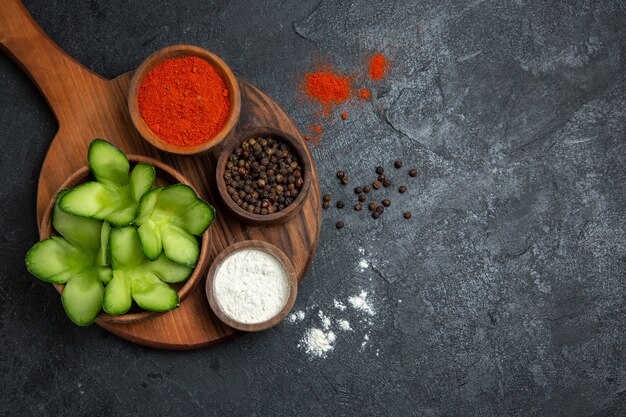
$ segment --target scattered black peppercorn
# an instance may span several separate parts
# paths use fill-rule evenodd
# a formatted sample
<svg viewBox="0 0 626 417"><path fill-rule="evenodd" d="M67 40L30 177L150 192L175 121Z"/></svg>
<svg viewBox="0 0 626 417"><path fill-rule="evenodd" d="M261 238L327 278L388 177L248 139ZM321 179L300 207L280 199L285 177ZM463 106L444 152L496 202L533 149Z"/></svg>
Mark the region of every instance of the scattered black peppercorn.
<svg viewBox="0 0 626 417"><path fill-rule="evenodd" d="M381 183L379 181L375 181L372 183L372 187L376 190L379 190L381 187Z"/></svg>
<svg viewBox="0 0 626 417"><path fill-rule="evenodd" d="M336 207L340 209L341 209L345 207L345 203L343 201L339 200L338 202L337 200Z"/></svg>
<svg viewBox="0 0 626 417"><path fill-rule="evenodd" d="M384 211L384 207L382 206L378 206L377 208L376 206L375 212L379 212L377 213L382 214Z"/></svg>
<svg viewBox="0 0 626 417"><path fill-rule="evenodd" d="M376 202L370 202L368 206L368 208L370 211L374 211L378 206Z"/></svg>
<svg viewBox="0 0 626 417"><path fill-rule="evenodd" d="M355 194L361 194L362 192L362 187L360 186L356 186L354 190Z"/></svg>
<svg viewBox="0 0 626 417"><path fill-rule="evenodd" d="M383 182L383 186L386 188L390 187L392 184L390 180L389 179L385 179Z"/></svg>
<svg viewBox="0 0 626 417"><path fill-rule="evenodd" d="M389 207L391 205L391 201L388 199L383 199L382 202L381 202L384 207Z"/></svg>
<svg viewBox="0 0 626 417"><path fill-rule="evenodd" d="M304 183L303 178L303 168L297 156L288 145L272 137L254 137L245 140L233 150L227 161L224 178L228 193L234 202L243 209L253 214L270 214L284 210L288 206L296 199Z"/></svg>
<svg viewBox="0 0 626 417"><path fill-rule="evenodd" d="M337 178L341 179L344 178L345 174L346 173L342 170L338 170L336 174Z"/></svg>
<svg viewBox="0 0 626 417"><path fill-rule="evenodd" d="M377 211L373 211L372 214L372 218L374 219L378 219L380 217L380 213Z"/></svg>
<svg viewBox="0 0 626 417"><path fill-rule="evenodd" d="M343 185L347 185L349 182L349 178L348 176L344 176L341 178L341 182Z"/></svg>
<svg viewBox="0 0 626 417"><path fill-rule="evenodd" d="M411 168L409 171L409 176L414 177L418 176L419 175L419 171L415 168Z"/></svg>
<svg viewBox="0 0 626 417"><path fill-rule="evenodd" d="M378 177L378 181L383 182L386 180L386 176L384 174L380 174Z"/></svg>
<svg viewBox="0 0 626 417"><path fill-rule="evenodd" d="M405 193L407 191L406 186L403 185L399 187L398 191L401 193Z"/></svg>
<svg viewBox="0 0 626 417"><path fill-rule="evenodd" d="M331 195L329 194L325 194L323 197L323 201L326 202L330 202L331 200Z"/></svg>
<svg viewBox="0 0 626 417"><path fill-rule="evenodd" d="M359 202L365 202L366 198L367 197L363 194L360 194L358 198Z"/></svg>
<svg viewBox="0 0 626 417"><path fill-rule="evenodd" d="M345 225L343 221L337 221L336 224L336 228L338 229L342 229Z"/></svg>
<svg viewBox="0 0 626 417"><path fill-rule="evenodd" d="M403 217L406 219L410 219L412 215L413 214L409 211L407 211L403 213Z"/></svg>
<svg viewBox="0 0 626 417"><path fill-rule="evenodd" d="M325 201L322 205L323 209L328 209L330 206L330 202Z"/></svg>
<svg viewBox="0 0 626 417"><path fill-rule="evenodd" d="M379 175L384 173L384 170L382 166L377 166L375 170L378 175L379 173Z"/></svg>
<svg viewBox="0 0 626 417"><path fill-rule="evenodd" d="M371 190L371 189L370 185L365 185L363 188L363 192L365 193L369 193Z"/></svg>
<svg viewBox="0 0 626 417"><path fill-rule="evenodd" d="M394 167L397 169L399 169L403 166L403 162L400 160L396 160L394 163Z"/></svg>
<svg viewBox="0 0 626 417"><path fill-rule="evenodd" d="M354 210L357 211L361 211L362 209L362 208L361 204L357 203L354 206Z"/></svg>

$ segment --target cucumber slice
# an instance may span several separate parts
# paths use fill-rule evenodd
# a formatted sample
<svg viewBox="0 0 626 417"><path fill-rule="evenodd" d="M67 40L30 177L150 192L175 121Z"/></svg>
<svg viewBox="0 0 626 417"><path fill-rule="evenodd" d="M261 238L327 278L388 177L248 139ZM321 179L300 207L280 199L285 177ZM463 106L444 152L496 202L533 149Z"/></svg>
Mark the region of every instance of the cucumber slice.
<svg viewBox="0 0 626 417"><path fill-rule="evenodd" d="M111 264L114 270L119 269L125 269L137 267L144 262L145 258L142 251L136 227L125 227L123 228L116 228L111 231L109 240L111 256Z"/></svg>
<svg viewBox="0 0 626 417"><path fill-rule="evenodd" d="M190 206L183 213L176 217L175 224L185 230L194 235L201 235L211 224L215 217L215 211L213 207L201 200L198 200Z"/></svg>
<svg viewBox="0 0 626 417"><path fill-rule="evenodd" d="M108 267L98 266L96 268L98 276L98 277L103 284L108 284L112 279L113 275L112 270Z"/></svg>
<svg viewBox="0 0 626 417"><path fill-rule="evenodd" d="M109 236L111 231L111 225L107 222L103 222L101 229L100 236L100 247L98 253L97 264L101 266L105 266L110 264L109 240Z"/></svg>
<svg viewBox="0 0 626 417"><path fill-rule="evenodd" d="M138 233L144 255L150 260L156 260L162 252L162 247L161 236L153 221L150 220L142 225L138 228Z"/></svg>
<svg viewBox="0 0 626 417"><path fill-rule="evenodd" d="M160 254L162 249L170 260L191 267L196 265L199 254L199 244L194 235L201 235L211 224L215 216L214 209L196 196L195 192L188 186L181 184L177 184L169 187L155 189L146 194L140 202L137 217L134 222L139 226L139 234L143 250L150 259L156 259Z"/></svg>
<svg viewBox="0 0 626 417"><path fill-rule="evenodd" d="M182 229L172 225L167 225L161 228L161 236L164 253L170 260L193 268L196 264L199 256L199 244L196 238Z"/></svg>
<svg viewBox="0 0 626 417"><path fill-rule="evenodd" d="M103 308L106 313L117 315L126 313L130 308L132 304L131 291L131 283L124 271L114 271L113 278L109 284L105 287L104 291Z"/></svg>
<svg viewBox="0 0 626 417"><path fill-rule="evenodd" d="M128 174L129 170L129 162L125 154L121 152L118 148L106 141L101 139L94 139L90 145L88 153L88 160L92 173L99 183L121 186L126 186L129 182Z"/></svg>
<svg viewBox="0 0 626 417"><path fill-rule="evenodd" d="M102 227L102 222L94 219L87 219L68 214L59 209L58 202L69 190L62 190L57 196L56 203L53 211L52 222L53 227L60 235L79 248L87 248L91 250L95 250L99 248L101 244L100 236Z"/></svg>
<svg viewBox="0 0 626 417"><path fill-rule="evenodd" d="M143 163L139 163L133 169L130 176L130 187L131 195L135 202L139 202L143 195L150 190L156 178L156 172L154 166Z"/></svg>
<svg viewBox="0 0 626 417"><path fill-rule="evenodd" d="M185 281L190 276L193 271L193 269L169 260L163 253L157 260L148 264L146 268L154 273L163 281L169 283L177 283Z"/></svg>
<svg viewBox="0 0 626 417"><path fill-rule="evenodd" d="M178 295L175 290L152 274L146 274L134 277L132 281L132 296L135 301L141 308L152 311L168 311L178 306Z"/></svg>
<svg viewBox="0 0 626 417"><path fill-rule="evenodd" d="M108 214L105 218L108 222L117 227L124 227L130 225L135 219L137 210L137 206L135 202L128 199L126 199L118 203L118 209Z"/></svg>
<svg viewBox="0 0 626 417"><path fill-rule="evenodd" d="M101 310L103 298L103 285L98 278L96 272L92 269L88 269L76 275L66 284L61 297L64 308L71 321L80 326L86 326L92 323Z"/></svg>
<svg viewBox="0 0 626 417"><path fill-rule="evenodd" d="M74 275L78 272L90 266L93 260L93 256L86 252L81 251L69 242L62 238L54 236L38 243L30 249L26 256L26 267L31 273L41 280L57 284L65 283Z"/></svg>
<svg viewBox="0 0 626 417"><path fill-rule="evenodd" d="M65 212L78 216L92 218L103 219L115 209L115 205L119 199L115 189L97 182L86 182L74 188L63 195L59 200L58 207Z"/></svg>

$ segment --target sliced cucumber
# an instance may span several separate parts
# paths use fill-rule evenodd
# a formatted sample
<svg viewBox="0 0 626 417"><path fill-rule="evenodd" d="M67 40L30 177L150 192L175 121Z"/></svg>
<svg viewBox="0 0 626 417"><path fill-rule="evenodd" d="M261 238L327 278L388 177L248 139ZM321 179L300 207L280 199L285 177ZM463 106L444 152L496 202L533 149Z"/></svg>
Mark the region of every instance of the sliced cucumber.
<svg viewBox="0 0 626 417"><path fill-rule="evenodd" d="M199 244L197 238L193 235L201 235L209 227L215 216L213 208L197 197L194 191L188 186L180 184L168 187L155 189L146 194L140 202L137 217L135 221L140 231L139 235L144 253L151 259L157 259L162 249L170 260L191 267L196 265L199 254Z"/></svg>
<svg viewBox="0 0 626 417"><path fill-rule="evenodd" d="M103 219L113 211L115 210L119 197L116 189L98 182L86 182L72 189L64 194L59 200L59 206L64 212L78 216L99 219Z"/></svg>
<svg viewBox="0 0 626 417"><path fill-rule="evenodd" d="M151 190L144 195L141 199L139 204L137 216L134 223L142 224L148 220L152 214L157 203L158 198L164 187L158 187Z"/></svg>
<svg viewBox="0 0 626 417"><path fill-rule="evenodd" d="M145 261L144 255L142 251L137 230L135 227L125 227L123 228L116 228L111 231L110 236L110 240L111 264L114 270L121 269L125 269L137 267Z"/></svg>
<svg viewBox="0 0 626 417"><path fill-rule="evenodd" d="M157 260L149 263L146 268L154 273L163 281L169 283L177 283L185 281L190 276L193 271L193 268L187 267L169 260L163 253Z"/></svg>
<svg viewBox="0 0 626 417"><path fill-rule="evenodd" d="M125 154L113 145L106 141L101 139L94 139L90 145L88 153L88 160L92 173L99 183L115 185L120 187L125 186L129 183L128 173L129 171L129 162Z"/></svg>
<svg viewBox="0 0 626 417"><path fill-rule="evenodd" d="M156 172L154 166L143 163L139 163L133 169L130 176L130 185L131 195L135 202L139 202L143 195L149 191L156 178Z"/></svg>
<svg viewBox="0 0 626 417"><path fill-rule="evenodd" d="M26 265L28 270L39 279L56 284L66 283L75 274L90 266L93 261L93 256L86 252L82 251L63 238L54 236L36 244L26 255Z"/></svg>
<svg viewBox="0 0 626 417"><path fill-rule="evenodd" d="M105 266L110 264L109 239L111 228L110 224L107 222L103 222L102 225L100 235L100 247L98 253L97 264L101 266Z"/></svg>
<svg viewBox="0 0 626 417"><path fill-rule="evenodd" d="M199 255L199 244L196 237L178 227L171 225L166 225L161 228L161 237L163 246L163 250L166 256L173 261L187 266L192 267L196 265Z"/></svg>
<svg viewBox="0 0 626 417"><path fill-rule="evenodd" d="M110 314L117 315L126 313L130 308L132 304L131 291L131 283L127 275L124 271L114 271L113 278L109 284L105 288L104 292L103 307L104 311Z"/></svg>
<svg viewBox="0 0 626 417"><path fill-rule="evenodd" d="M141 242L141 246L146 257L150 260L156 260L162 252L162 247L161 236L155 223L151 220L149 220L141 225L138 229L138 234Z"/></svg>
<svg viewBox="0 0 626 417"><path fill-rule="evenodd" d="M80 326L85 326L91 324L95 319L101 310L103 298L103 284L98 278L94 269L88 269L76 275L66 284L61 297L64 308L71 321Z"/></svg>
<svg viewBox="0 0 626 417"><path fill-rule="evenodd" d="M111 280L113 276L112 269L106 266L97 266L96 268L98 277L103 284L108 284Z"/></svg>
<svg viewBox="0 0 626 417"><path fill-rule="evenodd" d="M80 248L86 248L91 250L95 250L99 248L101 244L100 236L102 227L102 222L94 219L88 219L75 216L64 212L59 207L56 203L53 211L52 224L55 230L62 236L74 245ZM57 196L57 203L69 190L62 190Z"/></svg>
<svg viewBox="0 0 626 417"><path fill-rule="evenodd" d="M178 293L154 275L150 274L145 275L139 275L132 280L132 297L139 306L144 309L154 311L168 311L178 306Z"/></svg>
<svg viewBox="0 0 626 417"><path fill-rule="evenodd" d="M124 199L118 203L118 209L112 212L105 217L105 220L117 227L124 227L130 225L134 220L136 216L137 206L135 202L130 199Z"/></svg>

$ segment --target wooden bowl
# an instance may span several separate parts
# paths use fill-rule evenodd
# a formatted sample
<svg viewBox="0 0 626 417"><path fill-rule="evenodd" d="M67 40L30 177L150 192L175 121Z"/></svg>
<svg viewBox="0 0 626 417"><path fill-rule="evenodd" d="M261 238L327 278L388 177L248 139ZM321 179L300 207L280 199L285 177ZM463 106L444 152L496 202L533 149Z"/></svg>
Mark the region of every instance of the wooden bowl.
<svg viewBox="0 0 626 417"><path fill-rule="evenodd" d="M236 329L248 332L255 332L268 329L278 324L284 319L294 306L297 295L298 280L293 265L287 256L278 248L264 241L251 240L236 243L229 246L225 249L216 257L211 266L207 275L206 286L206 293L210 306L217 317L223 322L229 326ZM290 292L287 301L279 313L267 321L252 324L238 322L221 310L214 294L214 283L216 272L226 258L238 251L244 249L260 249L276 257L283 265L287 273L290 286Z"/></svg>
<svg viewBox="0 0 626 417"><path fill-rule="evenodd" d="M227 207L239 220L252 225L264 226L283 223L289 220L295 216L301 208L309 191L311 185L312 171L312 162L309 154L303 142L288 133L278 129L269 127L261 127L246 131L240 134L237 139L226 144L222 150L216 166L216 182L219 193L223 201ZM237 205L228 193L224 177L227 161L233 150L240 144L247 139L252 137L272 137L287 144L298 158L303 168L303 179L304 183L296 199L287 207L283 210L275 213L264 215L251 213Z"/></svg>
<svg viewBox="0 0 626 417"><path fill-rule="evenodd" d="M236 78L228 66L216 55L202 48L191 45L174 45L157 51L144 60L134 73L131 79L128 96L128 106L132 122L142 137L157 148L170 153L185 155L200 154L208 151L222 142L234 128L239 118L241 106L241 96L239 86ZM138 98L140 88L146 75L163 61L170 59L187 57L192 56L201 58L210 63L218 72L223 79L229 91L230 106L230 113L222 129L208 141L196 146L188 147L174 145L165 141L152 132L140 114Z"/></svg>
<svg viewBox="0 0 626 417"><path fill-rule="evenodd" d="M184 300L201 280L207 264L210 232L210 228L201 236L201 246L199 258L196 266L188 280L180 284L169 284L174 288L178 290L179 302ZM126 155L132 164L141 162L153 165L156 170L158 185L168 185L176 183L181 183L193 187L189 181L179 172L156 160L139 155ZM130 311L121 315L113 315L103 312L98 315L96 321L111 323L131 323L141 321L164 313L143 310L133 304ZM40 239L46 239L55 233L52 225L52 215L56 197L55 193L42 218L40 233ZM89 179L90 175L90 168L86 165L75 172L63 183L59 190L73 187ZM64 284L53 284L58 292L62 293Z"/></svg>

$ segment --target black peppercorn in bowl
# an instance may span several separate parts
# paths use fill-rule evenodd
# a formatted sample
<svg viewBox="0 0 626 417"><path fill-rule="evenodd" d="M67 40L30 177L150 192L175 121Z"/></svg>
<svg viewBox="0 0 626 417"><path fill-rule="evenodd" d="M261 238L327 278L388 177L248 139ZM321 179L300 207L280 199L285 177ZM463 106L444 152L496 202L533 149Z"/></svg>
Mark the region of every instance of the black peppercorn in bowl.
<svg viewBox="0 0 626 417"><path fill-rule="evenodd" d="M261 127L244 132L222 149L217 165L216 174L216 184L222 200L230 211L243 222L254 225L268 225L284 223L296 215L301 208L311 185L312 177L312 163L310 155L303 141L279 129L268 127Z"/></svg>

